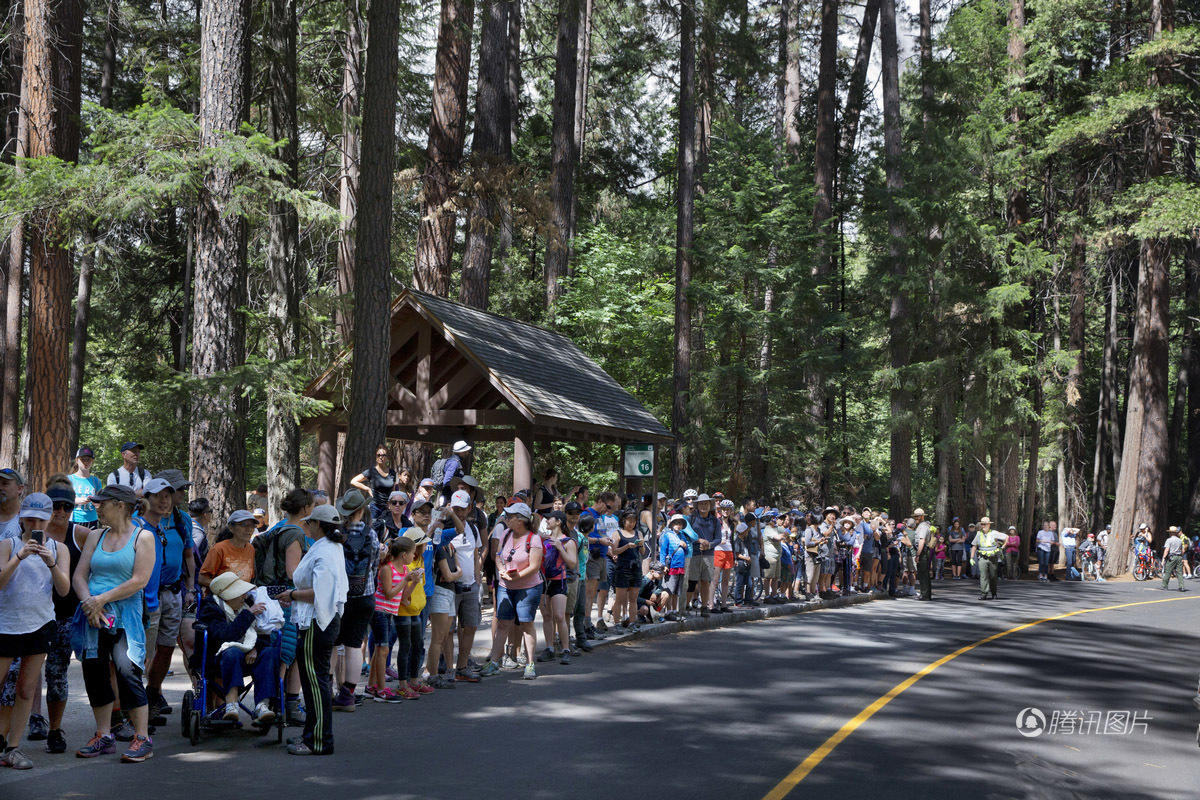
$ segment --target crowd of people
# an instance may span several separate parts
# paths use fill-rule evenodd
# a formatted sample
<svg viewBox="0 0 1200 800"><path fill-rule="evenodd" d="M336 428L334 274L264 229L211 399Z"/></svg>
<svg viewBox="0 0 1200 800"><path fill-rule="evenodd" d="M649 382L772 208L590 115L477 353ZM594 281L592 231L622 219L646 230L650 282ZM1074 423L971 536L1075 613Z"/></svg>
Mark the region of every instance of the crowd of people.
<svg viewBox="0 0 1200 800"><path fill-rule="evenodd" d="M207 498L189 498L190 483L179 469L145 471L137 441L121 446L122 464L102 482L92 474L93 452L80 447L71 473L54 476L40 492L13 469L0 469L0 731L0 764L17 769L33 768L22 742L42 739L49 754L68 752L63 723L72 654L79 659L95 731L74 750L81 759L121 753L121 761L139 763L153 756L152 734L174 710L162 691L178 647L194 684L205 683L212 717L241 725L247 678L253 685L253 706L245 723L262 728L283 720L303 729L286 747L295 756L333 753L335 713L351 713L368 701L393 705L513 670L535 680L539 662L571 663L608 635L635 632L645 625L756 606L864 593L932 600L934 582L979 579L981 600L996 598L999 579L1015 580L1025 572L1017 529L998 530L986 516L964 526L956 516L942 530L918 507L903 521L866 507L778 508L688 489L681 498L624 496L579 486L562 493L554 469L534 488L496 496L489 513L479 484L467 471L472 447L461 440L414 486L410 471L395 469L386 445L340 497L296 487L270 510L265 485L248 494L246 508L216 521ZM1028 544L1037 555L1039 580L1057 580L1056 565L1065 564L1064 579L1100 580L1110 530L1087 534L1047 522ZM1191 576L1200 548L1172 527L1162 551L1164 578ZM491 608L490 651L480 664L471 656L486 606ZM1135 546L1139 555L1150 548L1149 531L1143 526Z"/></svg>

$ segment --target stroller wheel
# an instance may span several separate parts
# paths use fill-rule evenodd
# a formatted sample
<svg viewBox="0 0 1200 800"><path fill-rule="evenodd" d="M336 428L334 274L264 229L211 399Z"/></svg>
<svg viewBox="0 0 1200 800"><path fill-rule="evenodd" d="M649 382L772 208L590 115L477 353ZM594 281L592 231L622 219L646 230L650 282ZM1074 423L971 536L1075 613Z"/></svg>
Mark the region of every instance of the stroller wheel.
<svg viewBox="0 0 1200 800"><path fill-rule="evenodd" d="M189 722L188 738L191 745L195 746L199 744L200 738L201 716L198 712L190 715Z"/></svg>
<svg viewBox="0 0 1200 800"><path fill-rule="evenodd" d="M181 705L181 713L180 717L181 723L181 735L185 737L189 736L189 725L191 717L195 714L194 707L195 695L193 691L189 689L184 693Z"/></svg>

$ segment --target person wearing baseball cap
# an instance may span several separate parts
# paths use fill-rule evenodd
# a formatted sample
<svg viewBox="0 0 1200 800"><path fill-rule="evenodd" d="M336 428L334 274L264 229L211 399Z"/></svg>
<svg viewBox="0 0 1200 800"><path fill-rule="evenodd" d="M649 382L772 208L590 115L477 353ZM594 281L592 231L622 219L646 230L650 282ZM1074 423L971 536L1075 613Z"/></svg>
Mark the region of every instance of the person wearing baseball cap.
<svg viewBox="0 0 1200 800"><path fill-rule="evenodd" d="M477 631L482 622L481 593L482 561L486 554L483 537L476 521L476 509L470 487L474 479L464 475L459 482L460 488L452 494L449 504L450 512L447 518L454 526L454 536L450 542L459 572L455 587L454 616L457 626L457 654L454 677L456 681L474 683L479 681L478 671L470 666L470 657Z"/></svg>
<svg viewBox="0 0 1200 800"><path fill-rule="evenodd" d="M479 673L480 677L489 677L500 672L500 660L512 628L516 625L527 659L523 677L528 681L536 678L535 662L537 637L533 624L544 588L541 569L544 554L543 541L531 525L532 511L526 503L516 502L505 509L506 529L500 539L495 558L499 584L497 591L495 614L498 621L488 660Z"/></svg>
<svg viewBox="0 0 1200 800"><path fill-rule="evenodd" d="M123 464L107 476L106 485L117 484L127 486L133 490L138 497L142 497L144 493L144 483L153 476L140 465L140 458L143 446L135 441L128 441L121 445L120 452Z"/></svg>
<svg viewBox="0 0 1200 800"><path fill-rule="evenodd" d="M418 500L428 500L432 503L436 495L435 481L431 478L425 478L420 481L416 491L410 499L408 505L405 510L406 515L410 517Z"/></svg>
<svg viewBox="0 0 1200 800"><path fill-rule="evenodd" d="M375 591L380 553L380 544L374 530L366 525L364 518L368 511L368 499L359 489L350 489L336 502L336 511L340 518L341 542L348 585L338 633L333 646L344 648L344 656L340 662L340 681L331 703L333 711L354 713L359 702L356 697L363 659L362 647L368 633L375 606Z"/></svg>
<svg viewBox="0 0 1200 800"><path fill-rule="evenodd" d="M80 446L75 455L75 471L68 476L75 496L71 521L76 524L84 525L89 528L95 528L97 523L96 508L87 498L101 489L102 485L99 479L90 472L94 461L93 450L87 446Z"/></svg>

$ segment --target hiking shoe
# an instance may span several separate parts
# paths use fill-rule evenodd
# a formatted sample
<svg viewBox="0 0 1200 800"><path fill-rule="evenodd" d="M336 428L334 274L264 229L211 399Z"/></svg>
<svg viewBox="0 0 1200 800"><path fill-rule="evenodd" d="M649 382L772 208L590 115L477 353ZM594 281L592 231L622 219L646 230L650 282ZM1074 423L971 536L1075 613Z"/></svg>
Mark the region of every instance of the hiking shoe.
<svg viewBox="0 0 1200 800"><path fill-rule="evenodd" d="M171 714L173 710L170 705L160 693L149 703L149 710L150 716L163 716Z"/></svg>
<svg viewBox="0 0 1200 800"><path fill-rule="evenodd" d="M252 722L256 725L261 726L267 726L273 723L277 719L277 715L266 700L256 704Z"/></svg>
<svg viewBox="0 0 1200 800"><path fill-rule="evenodd" d="M399 675L398 671L391 667L387 667L385 670L386 679L392 681L399 681Z"/></svg>
<svg viewBox="0 0 1200 800"><path fill-rule="evenodd" d="M111 734L116 741L125 742L131 742L135 737L135 733L130 723L126 720L122 720L112 727Z"/></svg>
<svg viewBox="0 0 1200 800"><path fill-rule="evenodd" d="M64 734L61 729L51 729L48 733L46 748L46 753L57 754L65 753L66 745Z"/></svg>
<svg viewBox="0 0 1200 800"><path fill-rule="evenodd" d="M49 727L46 717L40 714L34 714L29 717L26 739L30 741L43 741L47 739Z"/></svg>
<svg viewBox="0 0 1200 800"><path fill-rule="evenodd" d="M13 748L0 756L0 764L16 770L28 770L33 768L34 764L19 748Z"/></svg>
<svg viewBox="0 0 1200 800"><path fill-rule="evenodd" d="M354 694L354 701L356 706L361 706L365 704L366 700L365 694Z"/></svg>
<svg viewBox="0 0 1200 800"><path fill-rule="evenodd" d="M514 670L519 669L522 665L520 664L514 659L506 654L502 658L502 660L499 665L501 669L508 670Z"/></svg>
<svg viewBox="0 0 1200 800"><path fill-rule="evenodd" d="M101 735L97 731L85 746L77 751L76 755L80 758L93 758L102 755L115 753L115 741L112 735Z"/></svg>
<svg viewBox="0 0 1200 800"><path fill-rule="evenodd" d="M570 665L570 655L567 650L563 650L559 655L559 663L563 665Z"/></svg>
<svg viewBox="0 0 1200 800"><path fill-rule="evenodd" d="M703 618L706 618L710 616L710 611L706 608L702 608L699 615Z"/></svg>
<svg viewBox="0 0 1200 800"><path fill-rule="evenodd" d="M581 655L581 651L578 646L573 644L569 649L569 655L573 657L578 657Z"/></svg>
<svg viewBox="0 0 1200 800"><path fill-rule="evenodd" d="M235 703L226 703L222 716L224 720L237 722L239 718L239 706Z"/></svg>
<svg viewBox="0 0 1200 800"><path fill-rule="evenodd" d="M547 647L536 656L536 661L539 663L543 663L551 661L555 658L554 652L551 648Z"/></svg>
<svg viewBox="0 0 1200 800"><path fill-rule="evenodd" d="M332 710L339 712L353 712L357 710L357 706L353 694L342 689L339 689L338 693L332 700Z"/></svg>
<svg viewBox="0 0 1200 800"><path fill-rule="evenodd" d="M594 648L592 645L585 640L582 640L577 643L577 648L583 652L588 653L593 652Z"/></svg>
<svg viewBox="0 0 1200 800"><path fill-rule="evenodd" d="M456 670L455 675L455 680L470 683L477 683L481 681L479 675L474 672L467 670Z"/></svg>
<svg viewBox="0 0 1200 800"><path fill-rule="evenodd" d="M501 667L494 662L495 661L488 660L479 671L479 677L483 678L495 676L501 671Z"/></svg>
<svg viewBox="0 0 1200 800"><path fill-rule="evenodd" d="M537 678L536 671L533 665L531 664L525 666L523 674L523 680L532 680Z"/></svg>
<svg viewBox="0 0 1200 800"><path fill-rule="evenodd" d="M125 763L140 763L145 761L153 756L152 742L148 737L135 736L130 748L122 754L121 761Z"/></svg>

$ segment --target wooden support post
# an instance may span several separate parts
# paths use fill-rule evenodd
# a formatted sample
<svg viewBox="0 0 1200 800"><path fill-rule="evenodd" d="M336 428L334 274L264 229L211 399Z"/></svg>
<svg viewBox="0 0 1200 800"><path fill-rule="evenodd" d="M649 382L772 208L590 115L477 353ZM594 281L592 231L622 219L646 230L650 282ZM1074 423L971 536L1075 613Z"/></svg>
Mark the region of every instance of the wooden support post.
<svg viewBox="0 0 1200 800"><path fill-rule="evenodd" d="M325 492L332 498L336 496L335 486L337 463L337 451L338 429L332 425L321 425L317 430L318 446L318 469L317 488Z"/></svg>
<svg viewBox="0 0 1200 800"><path fill-rule="evenodd" d="M513 493L522 489L532 490L533 486L532 473L532 451L533 435L532 426L522 425L516 428L514 434L513 479Z"/></svg>

